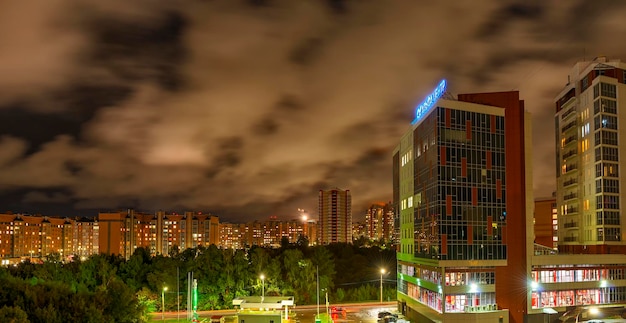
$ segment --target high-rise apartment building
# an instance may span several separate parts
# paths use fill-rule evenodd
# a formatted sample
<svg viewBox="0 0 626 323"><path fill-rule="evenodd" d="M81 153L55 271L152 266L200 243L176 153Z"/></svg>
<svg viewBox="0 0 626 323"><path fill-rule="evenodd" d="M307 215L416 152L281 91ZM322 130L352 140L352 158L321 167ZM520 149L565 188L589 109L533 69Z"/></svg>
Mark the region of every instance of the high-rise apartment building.
<svg viewBox="0 0 626 323"><path fill-rule="evenodd" d="M339 243L337 242L352 243L352 224L351 201L351 195L349 190L342 190L337 188L329 190L319 190L319 198L318 238L320 244Z"/></svg>
<svg viewBox="0 0 626 323"><path fill-rule="evenodd" d="M393 201L400 215L400 245L398 249L398 299L403 313L413 320L422 321L469 322L518 322L522 322L528 308L525 290L532 240L527 239L527 227L532 228L532 214L528 217L526 205L532 205L532 192L525 166L531 160L526 148L529 143L527 124L529 117L517 92L481 93L459 95L457 100L450 98L443 99L446 84L443 80L436 89L416 110L416 117L395 150L393 158Z"/></svg>
<svg viewBox="0 0 626 323"><path fill-rule="evenodd" d="M366 237L370 240L376 240L388 243L395 243L394 234L394 225L395 215L393 207L391 203L379 203L371 205L366 212L365 221L366 229Z"/></svg>
<svg viewBox="0 0 626 323"><path fill-rule="evenodd" d="M620 210L621 197L626 191L626 180L620 180L624 175L619 172L620 167L626 160L626 150L623 146L626 142L626 86L626 64L601 57L590 61L577 63L569 74L566 86L557 96L555 121L556 129L556 157L558 228L559 250L563 252L586 253L626 253L624 234L626 227L626 220Z"/></svg>
<svg viewBox="0 0 626 323"><path fill-rule="evenodd" d="M569 74L566 85L556 98L555 132L556 170L557 185L555 211L549 216L549 207L536 204L535 215L537 220L540 213L546 218L552 217L552 226L558 225L558 253L552 248L536 246L531 259L529 295L530 314L551 321L549 313L558 314L561 321L581 322L590 320L601 322L608 318L623 316L626 302L626 257L623 239L624 223L619 203L626 184L620 183L619 166L626 156L626 151L619 146L626 133L621 127L626 120L621 111L625 108L625 64L602 57L590 61L577 63ZM540 237L542 232L537 232L536 237ZM546 230L544 235L548 238L549 234Z"/></svg>

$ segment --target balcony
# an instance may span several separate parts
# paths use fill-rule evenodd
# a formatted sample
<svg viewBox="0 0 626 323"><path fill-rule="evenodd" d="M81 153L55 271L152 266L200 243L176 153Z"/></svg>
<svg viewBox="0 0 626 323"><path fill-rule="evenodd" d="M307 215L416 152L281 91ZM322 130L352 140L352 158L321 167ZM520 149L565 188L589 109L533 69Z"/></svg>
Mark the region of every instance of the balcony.
<svg viewBox="0 0 626 323"><path fill-rule="evenodd" d="M572 135L563 140L563 147L564 147L572 143L577 142L577 135Z"/></svg>
<svg viewBox="0 0 626 323"><path fill-rule="evenodd" d="M573 242L577 241L577 237L564 237L564 242Z"/></svg>
<svg viewBox="0 0 626 323"><path fill-rule="evenodd" d="M564 169L563 168L564 174L570 173L569 172L577 170L577 164L568 164L570 165L566 165Z"/></svg>
<svg viewBox="0 0 626 323"><path fill-rule="evenodd" d="M575 178L571 178L571 179L564 181L563 184L564 187L570 186L576 184L577 184L577 179Z"/></svg>
<svg viewBox="0 0 626 323"><path fill-rule="evenodd" d="M569 207L565 209L563 215L568 215L577 214L578 212L578 208L576 207Z"/></svg>
<svg viewBox="0 0 626 323"><path fill-rule="evenodd" d="M561 129L561 133L565 133L568 130L576 127L576 121L573 121L566 125Z"/></svg>
<svg viewBox="0 0 626 323"><path fill-rule="evenodd" d="M573 222L564 223L564 228L573 228L578 227L578 224L579 223L571 221Z"/></svg>
<svg viewBox="0 0 626 323"><path fill-rule="evenodd" d="M568 117L575 114L572 114L576 111L576 107L574 106L570 108L562 114L561 119L564 120Z"/></svg>
<svg viewBox="0 0 626 323"><path fill-rule="evenodd" d="M563 197L565 201L577 198L577 193L572 192L572 193L564 195L564 197Z"/></svg>
<svg viewBox="0 0 626 323"><path fill-rule="evenodd" d="M562 158L565 159L566 159L573 156L577 155L577 150L575 149L571 149L573 150L570 150L563 154Z"/></svg>

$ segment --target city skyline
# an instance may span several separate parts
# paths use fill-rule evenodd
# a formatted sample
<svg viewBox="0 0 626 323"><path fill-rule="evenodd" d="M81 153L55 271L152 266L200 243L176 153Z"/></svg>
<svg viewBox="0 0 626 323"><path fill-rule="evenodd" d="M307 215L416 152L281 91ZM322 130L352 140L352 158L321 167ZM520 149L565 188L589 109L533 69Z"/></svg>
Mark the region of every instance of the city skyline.
<svg viewBox="0 0 626 323"><path fill-rule="evenodd" d="M270 1L189 3L177 5L147 2L55 0L44 4L4 3L0 6L0 120L4 120L0 133L0 212L7 211L67 216L94 215L101 211L131 208L139 210L204 210L227 220L265 219L272 215L288 220L301 208L315 214L318 190L338 187L352 191L354 216L362 216L373 201L390 201L392 197L390 157L398 138L407 130L416 106L445 78L449 93L519 90L533 119L533 169L535 197L550 196L556 186L554 170L554 99L567 81L565 76L574 62L605 55L611 59L626 59L626 47L616 41L624 28L620 21L626 6L619 2L524 3L487 1L475 4L422 5L409 0L389 4L340 1Z"/></svg>

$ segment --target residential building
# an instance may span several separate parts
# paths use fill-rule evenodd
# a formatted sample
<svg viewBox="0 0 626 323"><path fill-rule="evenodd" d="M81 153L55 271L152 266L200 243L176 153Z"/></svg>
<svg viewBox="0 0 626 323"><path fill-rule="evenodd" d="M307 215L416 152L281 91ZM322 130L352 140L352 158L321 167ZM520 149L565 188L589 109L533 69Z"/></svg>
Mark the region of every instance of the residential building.
<svg viewBox="0 0 626 323"><path fill-rule="evenodd" d="M626 133L620 126L626 121L620 111L626 108L626 84L626 64L603 57L599 57L591 61L578 62L568 75L567 84L555 99L556 161L557 174L556 211L558 230L558 255L552 250L536 248L532 260L530 294L530 313L538 316L542 313L558 313L562 320L578 322L585 320L601 321L608 316L624 316L626 301L626 251L623 236L625 226L619 203L626 184L620 182L619 167L626 156L626 151L619 146L619 141Z"/></svg>
<svg viewBox="0 0 626 323"><path fill-rule="evenodd" d="M51 254L58 254L60 259L64 259L74 253L73 234L74 221L67 218L59 218L36 215L14 214L0 214L0 257L6 259L2 264L14 263L21 260L29 259L32 261L39 261L43 258Z"/></svg>
<svg viewBox="0 0 626 323"><path fill-rule="evenodd" d="M599 57L592 61L578 62L571 71L566 85L556 98L555 102L557 194L556 198L559 230L559 251L577 253L626 253L624 237L626 222L620 209L621 196L626 192L626 180L621 180L619 169L626 160L626 150L619 145L626 136L626 113L621 113L626 107L626 64L616 60Z"/></svg>
<svg viewBox="0 0 626 323"><path fill-rule="evenodd" d="M375 240L394 243L394 224L395 216L393 207L391 203L384 203L380 202L372 205L366 212L365 222L366 228L366 235L369 240Z"/></svg>
<svg viewBox="0 0 626 323"><path fill-rule="evenodd" d="M337 189L323 190L319 190L318 237L319 244L340 243L338 242L348 243L352 243L352 225L351 202L351 195L349 190Z"/></svg>
<svg viewBox="0 0 626 323"><path fill-rule="evenodd" d="M140 247L147 248L151 254L169 255L186 249L201 246L208 246L218 241L219 225L218 217L201 213L187 212L180 214L174 213L170 214L160 211L155 214L140 213L133 210L129 210L125 212L99 213L98 220L100 225L99 240L100 252L108 254L117 254L129 259L135 249Z"/></svg>
<svg viewBox="0 0 626 323"><path fill-rule="evenodd" d="M367 225L365 221L360 221L358 222L353 222L352 227L352 234L353 240L357 240L360 238L362 238L368 241L371 239L369 237Z"/></svg>
<svg viewBox="0 0 626 323"><path fill-rule="evenodd" d="M297 243L301 237L311 237L315 238L315 222L311 220L305 220L295 219L287 221L280 221L275 217L271 217L268 221L261 222L257 221L242 224L220 223L220 232L221 240L218 245L223 248L227 248L240 249L252 246L280 247L284 239L289 243Z"/></svg>
<svg viewBox="0 0 626 323"><path fill-rule="evenodd" d="M99 254L99 224L97 219L92 218L82 217L76 219L74 225L73 241L74 251L74 256L84 259L94 254Z"/></svg>

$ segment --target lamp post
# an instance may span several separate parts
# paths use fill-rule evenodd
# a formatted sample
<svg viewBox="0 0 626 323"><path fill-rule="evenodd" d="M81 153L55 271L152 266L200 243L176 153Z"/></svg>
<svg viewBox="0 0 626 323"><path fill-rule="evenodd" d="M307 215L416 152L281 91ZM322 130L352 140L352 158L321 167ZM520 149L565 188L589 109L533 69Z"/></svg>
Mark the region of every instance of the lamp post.
<svg viewBox="0 0 626 323"><path fill-rule="evenodd" d="M317 275L316 276L317 294L317 310L316 323L318 322L317 319L319 319L319 306L320 308L319 295L320 291L319 286L319 266L316 266L316 271Z"/></svg>
<svg viewBox="0 0 626 323"><path fill-rule="evenodd" d="M265 277L263 273L262 275L261 273L260 278L262 281L262 295L261 302L265 301L264 300L264 281Z"/></svg>
<svg viewBox="0 0 626 323"><path fill-rule="evenodd" d="M162 292L162 320L164 320L164 300L165 290L166 292L168 288L167 287L163 287Z"/></svg>
<svg viewBox="0 0 626 323"><path fill-rule="evenodd" d="M385 274L385 270L383 267L380 271L380 303L384 302L383 301L383 274Z"/></svg>

